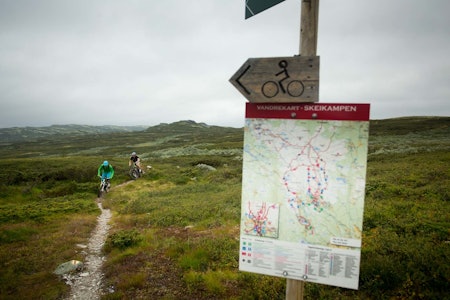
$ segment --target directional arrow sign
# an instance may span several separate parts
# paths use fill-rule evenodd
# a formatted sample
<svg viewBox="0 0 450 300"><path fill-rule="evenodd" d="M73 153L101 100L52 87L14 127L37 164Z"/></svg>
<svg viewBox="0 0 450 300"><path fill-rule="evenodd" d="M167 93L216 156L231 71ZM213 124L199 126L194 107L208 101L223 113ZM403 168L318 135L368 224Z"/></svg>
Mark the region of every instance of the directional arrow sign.
<svg viewBox="0 0 450 300"><path fill-rule="evenodd" d="M319 56L303 57L299 55L294 57L253 58L249 58L235 74L230 78L230 82L247 98L249 102L284 102L288 103L299 102L319 102L319 73L320 61Z"/></svg>
<svg viewBox="0 0 450 300"><path fill-rule="evenodd" d="M246 0L245 6L245 19L247 19L271 7L284 1L286 0Z"/></svg>

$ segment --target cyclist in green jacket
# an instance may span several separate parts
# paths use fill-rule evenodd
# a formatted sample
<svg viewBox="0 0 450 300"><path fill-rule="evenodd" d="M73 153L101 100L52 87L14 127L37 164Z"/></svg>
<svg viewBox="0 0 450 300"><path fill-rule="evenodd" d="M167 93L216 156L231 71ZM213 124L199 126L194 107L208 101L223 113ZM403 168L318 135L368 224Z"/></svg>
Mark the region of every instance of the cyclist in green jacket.
<svg viewBox="0 0 450 300"><path fill-rule="evenodd" d="M108 161L105 160L99 167L98 170L98 176L102 178L103 179L112 179L114 175L114 168L110 165Z"/></svg>

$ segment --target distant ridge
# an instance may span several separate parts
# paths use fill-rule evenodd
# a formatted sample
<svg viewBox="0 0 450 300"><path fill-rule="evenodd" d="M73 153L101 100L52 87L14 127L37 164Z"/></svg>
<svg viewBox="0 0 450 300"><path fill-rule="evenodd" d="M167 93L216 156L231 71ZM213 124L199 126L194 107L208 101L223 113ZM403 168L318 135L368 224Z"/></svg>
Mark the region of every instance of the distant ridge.
<svg viewBox="0 0 450 300"><path fill-rule="evenodd" d="M169 123L161 123L158 125L151 127L148 128L147 131L150 130L170 129L187 128L205 128L212 127L204 123L198 123L192 120L182 120L177 122Z"/></svg>
<svg viewBox="0 0 450 300"><path fill-rule="evenodd" d="M151 133L164 133L162 132L171 133L185 133L183 134L189 133L198 132L197 133L206 131L208 132L212 132L215 130L232 129L236 129L236 128L211 125L204 123L198 123L194 121L190 120L184 120L171 123L161 123L158 125L147 128L145 131Z"/></svg>
<svg viewBox="0 0 450 300"><path fill-rule="evenodd" d="M118 126L112 125L96 126L71 124L67 125L55 125L44 127L22 127L0 128L0 143L5 144L17 142L25 142L35 141L48 138L56 138L64 136L72 136L97 135L113 133L143 132L158 135L199 134L206 133L213 136L216 132L232 131L238 128L216 126L203 123L198 123L192 120L183 120L171 123L163 123L153 126ZM450 124L450 117L415 117L404 117L374 120L370 120L370 135L373 136L391 134L405 134L413 132L421 132L431 130L437 130L445 132L449 132Z"/></svg>
<svg viewBox="0 0 450 300"><path fill-rule="evenodd" d="M232 127L224 127L209 125L205 123L198 123L192 120L183 120L171 123L161 123L155 126L125 126L105 125L101 126L81 125L72 124L66 125L54 125L43 127L22 127L0 128L0 143L6 144L16 142L25 142L35 141L48 138L57 138L63 136L82 136L96 134L94 135L113 133L123 133L144 131L150 133L158 133L156 134L167 133L171 134L180 133L199 133L207 130L208 132Z"/></svg>
<svg viewBox="0 0 450 300"><path fill-rule="evenodd" d="M22 127L0 128L0 142L4 143L26 141L33 141L54 136L69 135L74 136L94 134L129 132L144 131L149 126L122 126L108 125L100 126L80 125L70 124L68 125L54 125L43 127Z"/></svg>

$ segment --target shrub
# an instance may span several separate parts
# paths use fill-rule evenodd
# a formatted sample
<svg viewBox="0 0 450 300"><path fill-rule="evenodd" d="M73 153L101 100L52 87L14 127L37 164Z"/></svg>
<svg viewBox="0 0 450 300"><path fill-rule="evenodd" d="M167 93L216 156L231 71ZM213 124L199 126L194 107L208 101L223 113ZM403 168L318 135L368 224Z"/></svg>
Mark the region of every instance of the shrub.
<svg viewBox="0 0 450 300"><path fill-rule="evenodd" d="M109 236L108 236L107 240L105 244L105 251L110 252L113 248L117 248L123 250L129 247L131 247L137 245L141 240L142 242L142 237L138 231L135 229L131 229L133 230L125 230L114 233Z"/></svg>

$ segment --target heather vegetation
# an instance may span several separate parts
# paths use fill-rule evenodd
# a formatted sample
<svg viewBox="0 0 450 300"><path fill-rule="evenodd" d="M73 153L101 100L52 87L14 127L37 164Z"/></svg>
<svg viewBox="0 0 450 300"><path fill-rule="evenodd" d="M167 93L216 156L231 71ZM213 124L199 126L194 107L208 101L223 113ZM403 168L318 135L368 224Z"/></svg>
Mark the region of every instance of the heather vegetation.
<svg viewBox="0 0 450 300"><path fill-rule="evenodd" d="M52 273L58 264L73 259L84 261L83 253L75 245L85 243L95 225L99 211L96 204L98 181L95 169L106 158L116 169L112 190L102 200L104 207L112 210L111 229L103 251L107 259L103 267L105 275L103 299L285 299L285 279L238 271L239 229L243 129L217 127L188 121L170 124L161 124L136 133L123 132L53 135L30 141L3 142L0 151L0 299L60 299L67 295L69 287ZM371 121L360 279L360 289L356 291L316 284L305 283L305 299L444 299L449 291L450 221L449 193L450 163L450 118L425 118L416 117ZM142 155L144 168L151 165L142 178L125 185L118 185L129 180L127 160L131 150Z"/></svg>

